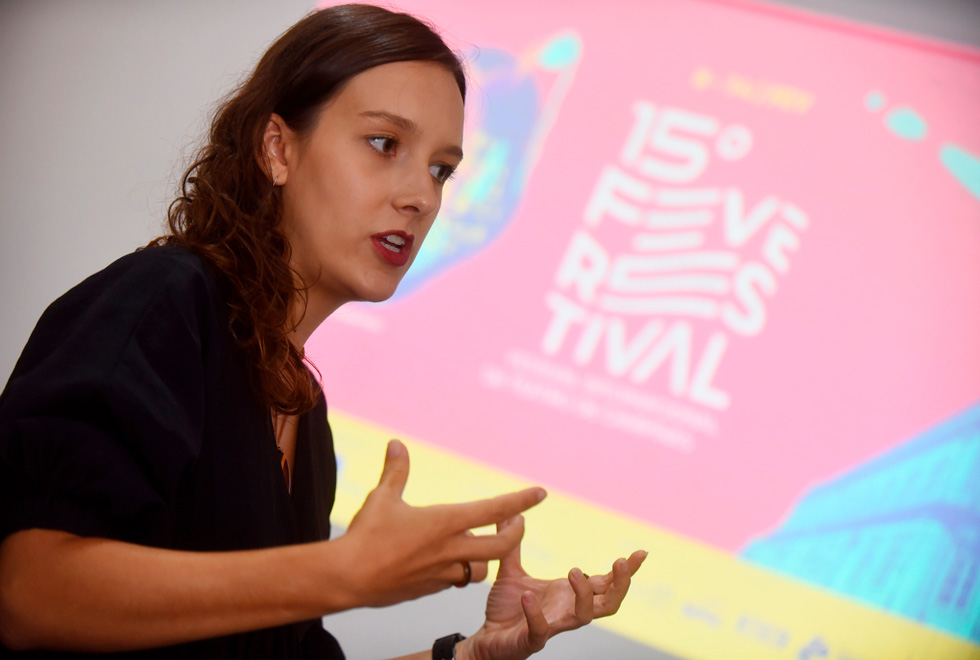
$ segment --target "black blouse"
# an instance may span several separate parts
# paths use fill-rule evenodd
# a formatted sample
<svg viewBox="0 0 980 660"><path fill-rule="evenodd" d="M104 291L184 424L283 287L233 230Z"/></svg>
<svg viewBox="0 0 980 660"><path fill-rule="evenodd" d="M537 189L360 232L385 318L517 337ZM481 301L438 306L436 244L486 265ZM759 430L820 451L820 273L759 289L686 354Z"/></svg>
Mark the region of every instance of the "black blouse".
<svg viewBox="0 0 980 660"><path fill-rule="evenodd" d="M336 483L336 461L323 397L299 420L292 496L284 483L269 410L258 401L249 384L244 357L228 330L227 310L217 281L204 260L178 247L155 247L129 254L81 283L52 304L40 319L0 398L0 539L20 529L45 528L171 549L206 551L254 549L327 539ZM344 658L338 645L317 620L158 650L118 655L113 658ZM30 652L31 657L69 658L76 654Z"/></svg>

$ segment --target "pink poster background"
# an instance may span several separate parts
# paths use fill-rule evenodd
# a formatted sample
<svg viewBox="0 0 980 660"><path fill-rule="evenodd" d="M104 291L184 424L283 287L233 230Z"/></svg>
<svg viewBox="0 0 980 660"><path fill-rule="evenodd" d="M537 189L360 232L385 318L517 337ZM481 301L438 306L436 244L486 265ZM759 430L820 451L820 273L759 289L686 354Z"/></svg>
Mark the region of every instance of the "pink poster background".
<svg viewBox="0 0 980 660"><path fill-rule="evenodd" d="M532 80L542 95L536 120L543 141L518 201L506 214L505 229L388 304L344 308L311 339L307 352L322 373L329 406L733 552L775 526L806 489L886 451L980 400L980 197L939 158L948 145L980 155L980 54L845 27L754 4L671 0L605 3L601 11L574 3L555 10L522 1L478 8L437 0L401 3L404 9L431 19L454 45L467 52L505 51L518 61L511 77ZM768 269L773 286L752 285L765 319L752 335L735 332L717 316L611 314L598 308L608 277L590 301L559 277L575 236L583 232L615 260L634 251L639 230L604 212L591 226L587 215L604 172L612 166L653 189L740 191L747 212L769 196L802 212L803 224L777 210L743 243L732 247L721 202L699 236L705 250L730 254L737 263L730 276L752 261ZM698 176L673 184L642 174L637 164L646 156L676 169L686 161L646 139L633 161L623 155L632 134L638 134L637 101L655 109L659 122L667 108L714 122L699 139L708 158ZM686 324L689 356L685 393L671 387L672 354L641 383L629 374L658 343L641 341L644 326L654 321ZM588 318L618 318L625 333L613 341L608 323L591 358L579 365L573 355L585 323L571 327L556 350L543 347L556 316L546 301L557 293L586 311ZM709 385L728 396L727 406L709 406L691 396L691 380L712 336L721 333L726 343ZM492 81L476 77L468 103L467 161L485 136ZM533 66L549 38L572 34L581 46L576 62L559 70ZM751 134L751 149L730 161L720 156L718 136L734 125ZM606 342L617 341L620 356L634 339L638 356L622 374L610 367ZM766 256L766 241L776 225L788 228L780 269ZM464 222L450 211L456 193L476 176L463 171L447 192L440 223ZM904 109L923 121L924 134L914 124L889 125L889 113ZM717 298L744 315L748 307L732 288ZM620 201L650 212L658 203L619 192ZM543 111L554 100L553 122Z"/></svg>

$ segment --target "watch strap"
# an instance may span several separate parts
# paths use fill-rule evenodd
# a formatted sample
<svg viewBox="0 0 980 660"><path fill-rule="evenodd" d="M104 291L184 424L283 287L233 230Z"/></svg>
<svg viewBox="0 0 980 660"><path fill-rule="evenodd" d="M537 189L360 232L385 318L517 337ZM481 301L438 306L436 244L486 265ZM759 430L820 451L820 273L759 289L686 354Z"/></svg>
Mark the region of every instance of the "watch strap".
<svg viewBox="0 0 980 660"><path fill-rule="evenodd" d="M455 656L455 645L466 637L458 633L455 633L436 640L433 645L432 652L432 656L433 660L454 660Z"/></svg>

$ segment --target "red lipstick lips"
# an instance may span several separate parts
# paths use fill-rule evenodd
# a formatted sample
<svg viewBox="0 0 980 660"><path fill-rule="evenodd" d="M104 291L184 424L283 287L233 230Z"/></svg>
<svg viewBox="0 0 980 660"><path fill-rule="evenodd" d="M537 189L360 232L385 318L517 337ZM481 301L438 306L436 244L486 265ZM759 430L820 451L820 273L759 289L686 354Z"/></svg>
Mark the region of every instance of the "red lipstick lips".
<svg viewBox="0 0 980 660"><path fill-rule="evenodd" d="M380 256L389 263L397 267L404 266L409 260L414 237L402 231L393 231L375 234L371 237L373 245Z"/></svg>

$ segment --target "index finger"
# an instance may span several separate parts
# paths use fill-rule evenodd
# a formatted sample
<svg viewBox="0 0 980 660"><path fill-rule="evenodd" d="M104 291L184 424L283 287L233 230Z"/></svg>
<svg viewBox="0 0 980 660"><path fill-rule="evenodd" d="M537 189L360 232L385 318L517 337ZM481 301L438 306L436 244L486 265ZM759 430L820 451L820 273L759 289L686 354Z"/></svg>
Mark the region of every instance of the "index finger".
<svg viewBox="0 0 980 660"><path fill-rule="evenodd" d="M597 595L605 594L609 588L613 585L614 579L614 570L608 573L600 575L594 575L589 578L594 590ZM631 578L637 572L648 555L646 551L640 550L634 552L625 560L628 574Z"/></svg>
<svg viewBox="0 0 980 660"><path fill-rule="evenodd" d="M513 517L527 510L541 502L546 496L546 491L538 486L486 499L456 504L446 505L451 511L452 525L459 531L500 523Z"/></svg>
<svg viewBox="0 0 980 660"><path fill-rule="evenodd" d="M595 616L605 617L616 613L623 601L629 589L632 577L640 567L647 555L646 551L636 551L627 559L618 559L614 564L612 574L612 582L608 590L602 595L597 597L598 605Z"/></svg>

